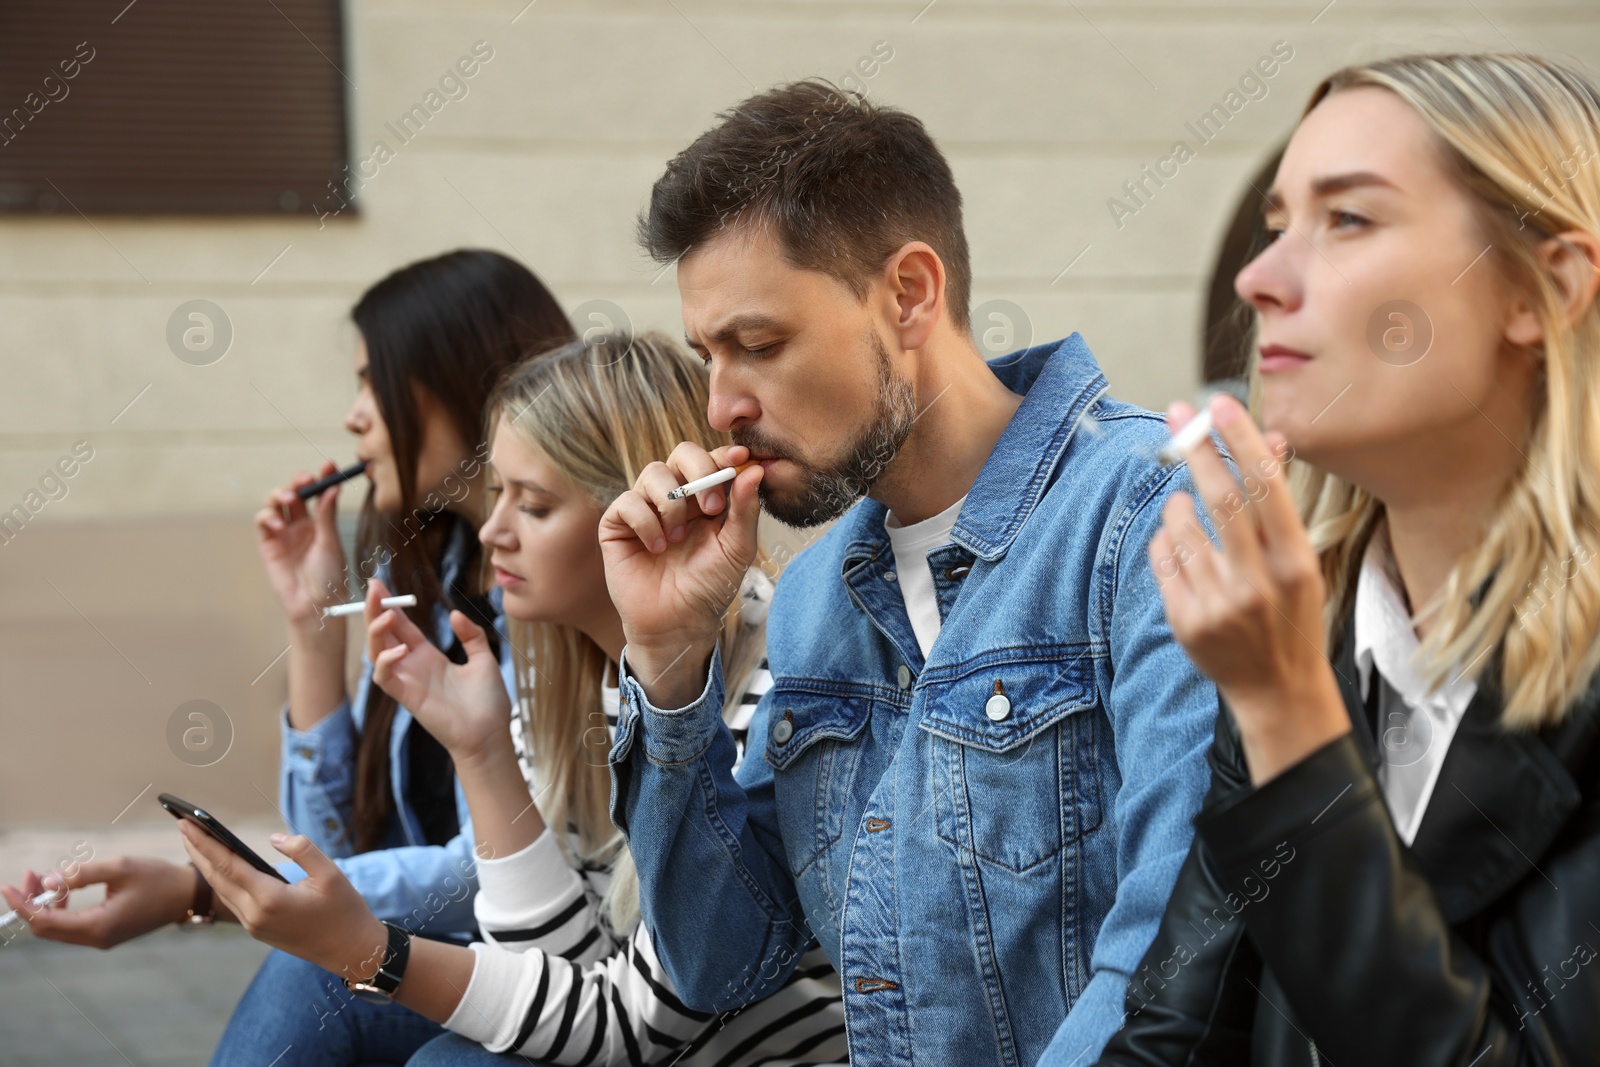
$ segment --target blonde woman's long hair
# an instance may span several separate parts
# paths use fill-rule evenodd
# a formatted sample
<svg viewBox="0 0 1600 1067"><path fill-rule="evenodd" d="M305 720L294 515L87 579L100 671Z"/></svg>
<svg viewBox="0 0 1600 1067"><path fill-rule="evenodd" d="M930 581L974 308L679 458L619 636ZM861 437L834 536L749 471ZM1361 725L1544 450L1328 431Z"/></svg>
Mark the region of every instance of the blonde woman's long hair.
<svg viewBox="0 0 1600 1067"><path fill-rule="evenodd" d="M566 345L519 364L500 384L488 406L489 440L503 421L602 509L633 485L645 465L666 458L680 442L691 441L709 450L731 443L707 424L709 389L706 367L665 334L653 332L634 337L613 333ZM637 875L624 841L609 819L608 732L601 698L609 663L606 653L574 625L508 620L509 636L519 651L516 666L518 696L525 713L526 743L539 787L538 809L569 855L579 863L609 867L612 877L605 904L614 931L629 930L639 918ZM737 595L724 621L720 644L728 688L724 717L730 717L764 649L764 625L743 619Z"/></svg>
<svg viewBox="0 0 1600 1067"><path fill-rule="evenodd" d="M1560 722L1588 687L1600 659L1600 569L1590 566L1600 543L1600 306L1593 305L1569 324L1561 290L1538 256L1541 242L1569 229L1600 235L1600 89L1573 69L1541 57L1517 54L1407 56L1348 67L1330 76L1313 92L1307 112L1332 93L1364 85L1387 89L1413 108L1436 134L1461 186L1473 197L1500 276L1530 299L1544 325L1539 389L1520 449L1526 458L1473 549L1457 562L1440 593L1415 614L1435 621L1421 646L1419 666L1431 685L1485 669L1497 647L1505 726L1534 729ZM1383 506L1369 492L1298 462L1291 478L1329 589L1329 628L1336 641L1350 609L1363 553L1383 521Z"/></svg>

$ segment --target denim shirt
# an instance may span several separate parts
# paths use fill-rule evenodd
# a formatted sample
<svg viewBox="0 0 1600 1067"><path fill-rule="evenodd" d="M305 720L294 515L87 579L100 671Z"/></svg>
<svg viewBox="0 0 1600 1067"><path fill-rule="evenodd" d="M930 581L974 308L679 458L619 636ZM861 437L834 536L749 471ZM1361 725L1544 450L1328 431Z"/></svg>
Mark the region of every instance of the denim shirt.
<svg viewBox="0 0 1600 1067"><path fill-rule="evenodd" d="M347 697L334 711L304 732L289 726L286 707L283 718L279 787L281 812L292 831L304 834L342 869L377 917L404 925L410 932L447 935L476 932L473 900L477 887L475 843L467 805L458 780L454 787L460 832L443 846L427 844L416 812L409 801L409 739L413 716L403 705L396 708L389 735L389 776L396 816L388 839L376 850L355 854L348 824L352 816L358 747L373 684L371 665L365 652L354 701ZM462 568L476 534L469 523L459 521L442 556L440 574L446 584L462 582ZM489 592L501 649L500 665L511 700L516 701L515 656L507 636L499 586ZM438 648L448 648L453 638L446 607L436 606L431 634ZM292 883L306 876L298 864L282 863L278 868ZM380 566L378 576L388 584L387 568Z"/></svg>
<svg viewBox="0 0 1600 1067"><path fill-rule="evenodd" d="M1162 468L1152 457L1169 437L1158 415L1107 398L1105 378L1079 335L991 361L992 372L1024 399L968 493L948 545L928 553L943 627L925 663L899 591L881 503L864 499L785 570L769 613L768 653L775 684L758 706L748 743L766 750L732 774L733 744L717 712L724 698L719 652L703 694L683 710L654 709L622 660L623 719L613 750L613 818L627 834L640 877L643 910L666 970L691 1008L733 1010L776 988L814 937L842 975L853 1064L1034 1065L1055 1038L1059 1064L1088 1063L1121 1022L1125 986L1153 937L1187 849L1208 779L1205 757L1218 709L1216 692L1172 638L1146 550L1169 494L1188 485L1187 467Z"/></svg>

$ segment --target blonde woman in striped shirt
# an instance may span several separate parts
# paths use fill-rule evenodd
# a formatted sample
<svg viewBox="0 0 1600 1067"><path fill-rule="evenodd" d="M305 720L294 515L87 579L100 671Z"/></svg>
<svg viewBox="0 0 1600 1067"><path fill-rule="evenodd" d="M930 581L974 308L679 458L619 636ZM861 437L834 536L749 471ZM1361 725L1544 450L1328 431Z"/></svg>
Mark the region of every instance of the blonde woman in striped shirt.
<svg viewBox="0 0 1600 1067"><path fill-rule="evenodd" d="M846 1050L838 977L814 944L786 985L766 1000L721 1017L692 1011L677 1000L642 922L632 860L609 819L607 754L617 709L616 671L623 644L621 624L607 594L596 529L605 507L651 462L685 439L712 449L728 443L706 424L708 372L672 340L651 333L635 338L613 335L564 347L519 366L499 388L489 409L494 511L480 533L503 594L518 671L519 708L511 708L482 631L458 612L451 619L469 660L456 667L422 639L402 613L377 609L385 590L374 582L368 599L369 647L376 681L408 707L451 752L477 835L479 894L474 905L486 941L467 947L398 934L374 918L336 869L301 836L277 844L310 875L292 887L257 874L212 842L185 837L197 864L254 937L346 977L357 995L387 997L455 1031L428 1044L409 1062L430 1067L497 1062L499 1052L542 1063L743 1065L845 1062ZM762 658L767 576L752 569L724 624L722 648L737 679L723 716L738 741L769 678Z"/></svg>

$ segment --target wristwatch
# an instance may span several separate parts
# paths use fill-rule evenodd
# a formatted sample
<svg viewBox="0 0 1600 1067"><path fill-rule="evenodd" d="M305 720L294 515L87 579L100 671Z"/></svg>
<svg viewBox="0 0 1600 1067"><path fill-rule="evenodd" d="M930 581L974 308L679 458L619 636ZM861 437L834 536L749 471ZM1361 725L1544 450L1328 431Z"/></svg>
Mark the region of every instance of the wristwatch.
<svg viewBox="0 0 1600 1067"><path fill-rule="evenodd" d="M184 919L180 920L178 924L181 929L192 930L213 925L215 921L214 897L212 888L199 871L191 865L195 874L195 890L193 899Z"/></svg>
<svg viewBox="0 0 1600 1067"><path fill-rule="evenodd" d="M388 939L382 961L371 979L361 980L344 979L347 989L353 996L371 1003L384 1004L392 1001L402 979L409 955L410 936L403 928L384 920L383 925L387 929Z"/></svg>

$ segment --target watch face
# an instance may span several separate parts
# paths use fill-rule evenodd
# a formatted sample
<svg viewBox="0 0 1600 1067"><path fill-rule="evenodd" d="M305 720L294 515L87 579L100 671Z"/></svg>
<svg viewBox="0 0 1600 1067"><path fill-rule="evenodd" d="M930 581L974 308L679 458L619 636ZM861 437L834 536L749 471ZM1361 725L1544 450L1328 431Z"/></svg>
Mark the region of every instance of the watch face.
<svg viewBox="0 0 1600 1067"><path fill-rule="evenodd" d="M366 1002L381 1005L391 1003L393 999L377 987L364 982L347 983L347 988L353 996Z"/></svg>

